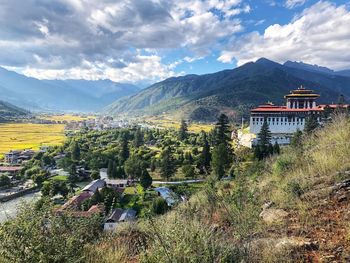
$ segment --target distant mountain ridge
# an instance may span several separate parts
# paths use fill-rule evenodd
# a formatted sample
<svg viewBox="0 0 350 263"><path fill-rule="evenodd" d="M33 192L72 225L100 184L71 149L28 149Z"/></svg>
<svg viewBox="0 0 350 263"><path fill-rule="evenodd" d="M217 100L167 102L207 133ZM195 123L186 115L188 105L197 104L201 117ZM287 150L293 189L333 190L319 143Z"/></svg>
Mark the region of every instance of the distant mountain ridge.
<svg viewBox="0 0 350 263"><path fill-rule="evenodd" d="M337 102L340 93L350 98L350 77L338 75L327 68L290 62L283 65L261 57L257 62L250 62L237 68L204 75L189 75L181 77L170 78L154 84L149 87L130 97L121 99L106 107L105 112L109 114L154 115L166 113L178 118L186 118L199 121L213 121L219 112L224 112L237 119L248 114L250 108L259 104L269 101L280 104L284 102L283 96L289 93L289 91L302 85L308 88L313 89L321 95L320 102L325 103Z"/></svg>
<svg viewBox="0 0 350 263"><path fill-rule="evenodd" d="M124 84L113 82L109 80L98 80L94 81L84 80L41 80L24 76L15 72L9 71L0 67L0 99L21 107L33 110L73 111L98 111L113 101L122 97L131 95L139 91L139 88L130 84Z"/></svg>
<svg viewBox="0 0 350 263"><path fill-rule="evenodd" d="M25 110L15 106L11 104L0 100L0 122L2 122L6 121L15 117L21 117L25 116L29 114L29 112Z"/></svg>

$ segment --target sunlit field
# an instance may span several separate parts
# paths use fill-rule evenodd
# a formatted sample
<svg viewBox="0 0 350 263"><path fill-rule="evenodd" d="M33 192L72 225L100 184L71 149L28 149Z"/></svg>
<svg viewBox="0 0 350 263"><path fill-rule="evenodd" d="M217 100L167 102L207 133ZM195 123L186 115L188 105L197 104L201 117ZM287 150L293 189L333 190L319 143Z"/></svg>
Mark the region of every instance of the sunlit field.
<svg viewBox="0 0 350 263"><path fill-rule="evenodd" d="M148 123L162 128L175 129L179 129L180 127L180 121L172 120L170 118L164 117L150 117L146 119L147 124ZM197 123L190 123L188 127L188 131L198 133L202 131L209 132L215 126L211 124Z"/></svg>
<svg viewBox="0 0 350 263"><path fill-rule="evenodd" d="M59 145L63 143L65 138L64 133L64 124L49 124L51 125L43 124L17 123L14 124L0 124L0 158L2 158L4 154L10 150L18 150L27 149L38 150L42 146L47 146Z"/></svg>
<svg viewBox="0 0 350 263"><path fill-rule="evenodd" d="M81 121L89 119L92 119L96 117L94 116L84 116L68 114L63 114L65 115L43 115L39 116L39 118L45 120L61 122L64 121L70 122L71 121Z"/></svg>

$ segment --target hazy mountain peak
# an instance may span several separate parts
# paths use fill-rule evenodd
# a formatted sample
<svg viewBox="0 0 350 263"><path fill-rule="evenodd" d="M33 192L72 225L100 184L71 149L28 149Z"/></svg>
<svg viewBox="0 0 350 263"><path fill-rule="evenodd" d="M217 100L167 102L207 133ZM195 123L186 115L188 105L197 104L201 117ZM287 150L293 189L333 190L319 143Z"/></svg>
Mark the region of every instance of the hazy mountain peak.
<svg viewBox="0 0 350 263"><path fill-rule="evenodd" d="M302 62L292 61L288 61L284 63L284 66L292 68L302 69L305 70L317 72L329 74L334 74L334 72L333 70L326 67L315 65L309 64Z"/></svg>

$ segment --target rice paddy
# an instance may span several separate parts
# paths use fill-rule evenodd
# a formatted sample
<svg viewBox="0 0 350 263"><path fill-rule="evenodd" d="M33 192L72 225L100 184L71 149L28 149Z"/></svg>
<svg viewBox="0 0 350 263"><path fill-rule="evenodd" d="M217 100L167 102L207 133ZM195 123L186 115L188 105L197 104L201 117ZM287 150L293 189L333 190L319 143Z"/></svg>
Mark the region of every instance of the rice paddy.
<svg viewBox="0 0 350 263"><path fill-rule="evenodd" d="M39 116L40 119L52 121L61 122L62 122L81 121L94 118L96 117L94 116L93 116L75 115L71 114L64 114L60 115L43 115Z"/></svg>
<svg viewBox="0 0 350 263"><path fill-rule="evenodd" d="M60 145L64 142L65 138L64 131L64 124L42 124L20 123L9 123L7 124L0 124L0 158L2 158L4 154L10 150L20 150L27 149L38 150L42 146L49 146Z"/></svg>

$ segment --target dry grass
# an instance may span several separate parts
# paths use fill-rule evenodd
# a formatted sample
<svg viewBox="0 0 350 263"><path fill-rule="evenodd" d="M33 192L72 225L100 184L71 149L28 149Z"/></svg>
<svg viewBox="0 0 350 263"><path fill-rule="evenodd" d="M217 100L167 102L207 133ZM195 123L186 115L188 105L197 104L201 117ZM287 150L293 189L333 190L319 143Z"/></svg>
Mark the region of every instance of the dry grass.
<svg viewBox="0 0 350 263"><path fill-rule="evenodd" d="M3 154L10 150L17 150L28 149L37 150L43 145L60 145L64 142L65 138L64 133L64 125L58 124L49 124L51 125L43 124L17 123L13 124L0 124L0 159L3 155Z"/></svg>

